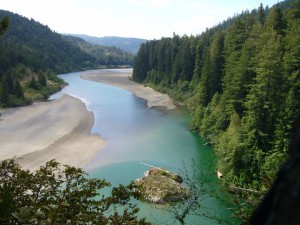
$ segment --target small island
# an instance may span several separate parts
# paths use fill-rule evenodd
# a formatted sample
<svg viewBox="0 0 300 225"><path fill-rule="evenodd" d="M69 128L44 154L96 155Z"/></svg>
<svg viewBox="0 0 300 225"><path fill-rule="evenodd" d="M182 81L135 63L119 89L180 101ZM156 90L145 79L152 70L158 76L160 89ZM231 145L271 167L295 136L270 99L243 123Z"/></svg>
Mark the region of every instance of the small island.
<svg viewBox="0 0 300 225"><path fill-rule="evenodd" d="M190 191L182 185L183 180L179 175L170 172L166 170L161 168L152 167L147 171L145 172L142 178L138 179L134 182L138 187L144 200L151 203L162 204L170 203L175 202L182 201L186 199L190 196Z"/></svg>

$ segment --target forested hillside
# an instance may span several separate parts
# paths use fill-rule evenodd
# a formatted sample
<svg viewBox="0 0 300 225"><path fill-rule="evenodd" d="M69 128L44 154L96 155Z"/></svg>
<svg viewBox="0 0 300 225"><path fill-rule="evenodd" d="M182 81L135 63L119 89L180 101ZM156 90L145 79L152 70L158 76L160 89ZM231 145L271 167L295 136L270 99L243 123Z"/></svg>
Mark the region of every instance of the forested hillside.
<svg viewBox="0 0 300 225"><path fill-rule="evenodd" d="M142 44L134 63L133 79L138 82L146 83L163 92L167 93L190 109L192 114L191 128L196 131L210 143L212 144L219 159L218 168L224 175L223 182L227 187L232 186L251 189L262 194L269 188L278 170L286 158L288 148L290 141L291 127L300 110L300 0L289 0L269 8L260 5L258 9L244 12L204 32L198 36L179 36L174 34L173 38L164 38Z"/></svg>
<svg viewBox="0 0 300 225"><path fill-rule="evenodd" d="M96 65L109 66L117 66L121 65L128 66L133 64L133 55L130 53L124 51L119 48L112 46L101 46L89 43L85 41L85 40L78 37L70 36L64 36L63 38L74 45L78 47L84 52L93 57L95 66Z"/></svg>
<svg viewBox="0 0 300 225"><path fill-rule="evenodd" d="M128 65L132 63L133 56L116 48L107 48L95 47L81 39L76 41L72 40L54 32L48 27L37 22L7 11L0 10L0 21L7 17L9 22L9 27L5 33L1 32L0 41L0 107L13 106L28 104L33 100L46 99L52 93L60 89L63 83L55 74L88 69L100 68L109 66Z"/></svg>
<svg viewBox="0 0 300 225"><path fill-rule="evenodd" d="M140 44L145 42L148 40L137 38L129 38L112 36L108 37L96 37L85 35L76 34L72 34L72 36L80 37L81 38L90 43L100 46L114 46L132 54L136 54L140 46Z"/></svg>

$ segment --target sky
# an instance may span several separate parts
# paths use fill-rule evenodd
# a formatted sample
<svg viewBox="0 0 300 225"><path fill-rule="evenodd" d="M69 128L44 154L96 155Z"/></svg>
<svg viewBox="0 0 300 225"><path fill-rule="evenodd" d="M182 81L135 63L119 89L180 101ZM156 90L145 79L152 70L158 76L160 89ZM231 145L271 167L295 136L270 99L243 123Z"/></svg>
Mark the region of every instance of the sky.
<svg viewBox="0 0 300 225"><path fill-rule="evenodd" d="M258 8L261 2L265 6L272 6L281 0L0 0L0 9L7 10L37 21L48 26L52 30L59 33L70 34L84 34L97 37L110 36L132 37L148 39L159 39L162 37L172 37L174 32L179 35L197 35L202 33L206 28L210 28L235 14L240 13L244 10Z"/></svg>

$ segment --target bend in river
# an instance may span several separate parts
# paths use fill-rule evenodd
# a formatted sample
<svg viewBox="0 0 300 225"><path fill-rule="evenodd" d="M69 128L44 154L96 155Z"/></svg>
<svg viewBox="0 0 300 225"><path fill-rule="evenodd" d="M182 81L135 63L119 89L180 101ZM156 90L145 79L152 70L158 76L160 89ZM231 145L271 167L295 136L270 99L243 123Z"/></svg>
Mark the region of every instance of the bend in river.
<svg viewBox="0 0 300 225"><path fill-rule="evenodd" d="M188 174L193 175L193 159L200 171L196 171L196 177L204 183L205 191L201 198L201 208L197 213L203 216L188 216L187 224L219 224L218 220L209 218L212 217L222 220L221 224L227 224L226 221L234 225L236 221L229 218L233 213L227 209L233 206L229 204L229 197L225 195L214 172L215 166L215 158L210 146L204 146L204 142L199 136L188 130L189 114L183 109L170 110L147 108L144 100L136 97L130 92L113 86L81 79L79 72L60 75L69 85L51 98L58 98L64 93L74 96L84 101L88 109L94 113L95 122L91 133L97 133L107 140L107 144L84 169L89 172L90 176L107 179L112 185L127 184L136 179L141 177L148 168L138 162L142 161L155 166L163 167L170 171L179 173L186 169ZM160 224L174 224L173 219L168 211L174 206L161 206L140 202L136 202L141 209L140 215L146 217L148 221ZM124 71L128 73L125 69L117 72Z"/></svg>

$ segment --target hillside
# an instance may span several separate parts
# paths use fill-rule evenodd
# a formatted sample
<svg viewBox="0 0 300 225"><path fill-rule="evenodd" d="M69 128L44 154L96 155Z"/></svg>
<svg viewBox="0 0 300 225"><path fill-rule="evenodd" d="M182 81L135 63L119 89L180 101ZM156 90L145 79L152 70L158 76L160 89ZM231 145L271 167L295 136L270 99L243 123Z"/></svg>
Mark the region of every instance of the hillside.
<svg viewBox="0 0 300 225"><path fill-rule="evenodd" d="M89 55L93 57L95 66L96 65L113 66L129 66L133 64L133 54L124 51L114 46L101 46L93 44L87 42L83 39L78 37L70 36L63 35L63 39L68 41L68 42L73 44L74 46L78 47L84 52Z"/></svg>
<svg viewBox="0 0 300 225"><path fill-rule="evenodd" d="M75 41L52 31L49 27L43 25L38 22L4 10L0 10L0 21L5 18L9 18L9 26L6 32L1 31L0 42L0 106L15 106L27 104L34 100L43 99L47 98L50 94L60 89L63 82L57 78L55 74L88 69L101 68L109 66L128 65L132 64L132 60L133 56L116 48L100 47L96 47L79 39Z"/></svg>
<svg viewBox="0 0 300 225"><path fill-rule="evenodd" d="M10 25L5 35L1 37L1 56L0 61L1 69L0 73L2 74L11 67L15 67L17 64L21 63L25 65L29 65L33 69L49 68L56 72L60 72L69 71L73 69L77 69L88 64L93 58L87 54L84 54L80 49L75 47L66 41L58 34L51 31L49 27L43 25L37 22L32 19L30 20L17 14L1 10L0 13L0 19L6 17L10 17ZM10 62L7 62L7 58L9 58Z"/></svg>
<svg viewBox="0 0 300 225"><path fill-rule="evenodd" d="M171 38L164 38L147 42L142 44L134 63L133 80L147 84L162 92L167 93L179 102L184 104L192 113L192 119L190 127L201 135L206 141L214 146L215 152L219 159L218 168L224 175L222 182L227 187L245 188L254 192L242 192L242 196L246 197L252 208L270 187L286 158L291 140L292 125L300 111L300 0L289 0L267 9L261 5L256 9L244 12L208 30L197 36L181 36L175 35ZM249 210L248 206L237 213L244 220L245 212Z"/></svg>
<svg viewBox="0 0 300 225"><path fill-rule="evenodd" d="M114 46L123 50L124 51L134 54L136 54L141 44L147 41L148 40L143 39L135 38L113 37L115 36L107 37L95 37L86 35L76 34L72 34L72 36L80 37L81 38L88 42L96 45L105 46Z"/></svg>

